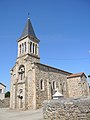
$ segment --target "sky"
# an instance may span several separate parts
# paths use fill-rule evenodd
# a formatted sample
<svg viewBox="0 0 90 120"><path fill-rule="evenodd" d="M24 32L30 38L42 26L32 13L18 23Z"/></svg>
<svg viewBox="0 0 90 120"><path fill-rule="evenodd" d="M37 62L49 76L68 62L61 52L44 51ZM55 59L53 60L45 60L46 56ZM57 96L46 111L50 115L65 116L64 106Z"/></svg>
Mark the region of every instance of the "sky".
<svg viewBox="0 0 90 120"><path fill-rule="evenodd" d="M28 17L28 11L30 14L30 19L32 23L35 33L38 39L40 39L40 62L47 65L51 66L70 72L74 73L83 72L88 76L90 73L90 20L90 0L0 0L0 82L1 82L7 86L6 91L10 90L10 70L14 65L16 61L17 57L17 41L20 37L22 33ZM89 83L89 78L88 81Z"/></svg>

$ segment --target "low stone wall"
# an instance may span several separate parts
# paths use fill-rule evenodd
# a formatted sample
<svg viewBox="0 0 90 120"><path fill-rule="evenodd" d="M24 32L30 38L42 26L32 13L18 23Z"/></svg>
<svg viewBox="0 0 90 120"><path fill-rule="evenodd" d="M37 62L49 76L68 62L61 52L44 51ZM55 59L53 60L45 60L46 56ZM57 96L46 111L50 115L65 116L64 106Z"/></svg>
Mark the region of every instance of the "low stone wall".
<svg viewBox="0 0 90 120"><path fill-rule="evenodd" d="M82 98L72 99L65 99L63 98L58 100L54 100L44 101L43 104L43 112L44 120L90 120L90 97L80 97Z"/></svg>
<svg viewBox="0 0 90 120"><path fill-rule="evenodd" d="M10 98L6 98L2 100L0 100L0 108L8 108L10 105Z"/></svg>

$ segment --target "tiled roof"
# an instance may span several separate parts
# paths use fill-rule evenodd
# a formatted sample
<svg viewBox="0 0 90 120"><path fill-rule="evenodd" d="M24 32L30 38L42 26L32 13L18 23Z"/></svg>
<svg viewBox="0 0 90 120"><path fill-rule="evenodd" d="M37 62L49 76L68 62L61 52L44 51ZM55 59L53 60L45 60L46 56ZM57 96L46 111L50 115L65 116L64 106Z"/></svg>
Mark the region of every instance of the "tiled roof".
<svg viewBox="0 0 90 120"><path fill-rule="evenodd" d="M85 74L83 73L85 72L81 72L81 73L72 74L68 76L67 77L67 78L78 77L82 77L83 75L87 78Z"/></svg>
<svg viewBox="0 0 90 120"><path fill-rule="evenodd" d="M36 37L33 27L31 23L30 18L28 18L28 19L25 26L24 30L20 38L20 39L29 35L35 38L36 38Z"/></svg>

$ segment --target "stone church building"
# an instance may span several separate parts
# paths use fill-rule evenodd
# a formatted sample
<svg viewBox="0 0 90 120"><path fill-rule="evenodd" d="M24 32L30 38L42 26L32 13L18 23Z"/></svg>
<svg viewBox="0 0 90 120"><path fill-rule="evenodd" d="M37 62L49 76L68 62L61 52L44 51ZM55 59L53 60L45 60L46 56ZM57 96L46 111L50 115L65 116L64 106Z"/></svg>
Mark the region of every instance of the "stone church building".
<svg viewBox="0 0 90 120"><path fill-rule="evenodd" d="M82 72L83 73L74 74L51 66L45 65L40 63L39 47L39 43L40 41L36 36L30 20L30 18L28 18L23 32L21 36L18 40L18 56L16 60L15 66L12 68L10 72L11 76L11 85L10 108L13 109L37 109L41 107L44 100L48 100L53 98L52 97L55 92L56 88L58 88L58 91L63 94L63 95L66 99L68 97L72 97L76 98L82 96L88 96L89 94L89 88L86 75Z"/></svg>

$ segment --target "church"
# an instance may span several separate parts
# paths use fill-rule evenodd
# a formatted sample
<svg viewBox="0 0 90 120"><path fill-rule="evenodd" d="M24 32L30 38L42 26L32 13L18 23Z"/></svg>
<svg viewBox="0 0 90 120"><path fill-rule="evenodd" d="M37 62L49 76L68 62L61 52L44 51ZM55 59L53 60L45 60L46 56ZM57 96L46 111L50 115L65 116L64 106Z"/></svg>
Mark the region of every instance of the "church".
<svg viewBox="0 0 90 120"><path fill-rule="evenodd" d="M42 107L43 103L44 100L48 100L52 99L53 94L56 92L56 88L64 97L65 98L77 98L83 96L89 96L89 86L87 82L87 78L84 72L74 74L57 68L48 65L42 64L40 63L39 44L40 40L37 37L34 31L30 18L28 18L24 29L21 36L18 40L18 53L15 65L14 66L11 70L10 72L11 76L11 81L10 100L10 108L13 109L24 109L22 110L31 109L38 109Z"/></svg>

